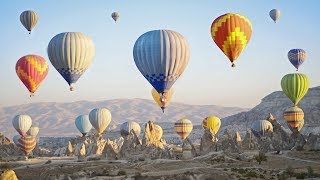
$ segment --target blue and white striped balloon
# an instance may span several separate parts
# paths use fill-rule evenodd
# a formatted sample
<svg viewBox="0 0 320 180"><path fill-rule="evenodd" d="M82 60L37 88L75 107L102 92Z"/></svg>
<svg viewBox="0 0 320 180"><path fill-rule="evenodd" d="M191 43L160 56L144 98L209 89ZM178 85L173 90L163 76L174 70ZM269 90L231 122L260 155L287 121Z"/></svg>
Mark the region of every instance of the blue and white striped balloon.
<svg viewBox="0 0 320 180"><path fill-rule="evenodd" d="M81 115L77 117L75 121L75 124L77 128L83 135L84 137L92 128L92 126L90 122L89 117L88 115Z"/></svg>
<svg viewBox="0 0 320 180"><path fill-rule="evenodd" d="M270 16L273 20L275 23L280 17L280 11L276 9L272 9L269 13Z"/></svg>
<svg viewBox="0 0 320 180"><path fill-rule="evenodd" d="M297 70L298 72L299 67L306 59L306 52L302 49L291 49L288 53L288 58L291 63Z"/></svg>

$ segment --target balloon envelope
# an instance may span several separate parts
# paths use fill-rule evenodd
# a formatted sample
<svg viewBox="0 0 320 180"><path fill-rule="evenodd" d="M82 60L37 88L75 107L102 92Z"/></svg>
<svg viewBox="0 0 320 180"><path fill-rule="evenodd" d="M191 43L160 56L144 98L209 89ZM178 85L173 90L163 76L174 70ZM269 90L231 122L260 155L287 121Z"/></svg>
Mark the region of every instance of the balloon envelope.
<svg viewBox="0 0 320 180"><path fill-rule="evenodd" d="M82 115L78 116L75 120L75 124L77 128L83 135L84 137L92 128L92 126L90 122L89 117L88 115Z"/></svg>
<svg viewBox="0 0 320 180"><path fill-rule="evenodd" d="M269 121L265 120L260 120L256 121L252 124L251 129L253 133L256 137L261 137L265 135L266 133L273 132L273 127L271 123Z"/></svg>
<svg viewBox="0 0 320 180"><path fill-rule="evenodd" d="M306 52L302 49L291 49L288 53L288 58L291 63L297 70L298 72L299 67L306 59Z"/></svg>
<svg viewBox="0 0 320 180"><path fill-rule="evenodd" d="M175 82L180 76L183 72L187 65L189 61L189 47L186 40L182 35L177 32L169 30L155 30L147 32L139 37L136 41L133 50L133 55L135 63L137 67L141 73L157 91L157 92L161 93L169 91L172 86Z"/></svg>
<svg viewBox="0 0 320 180"><path fill-rule="evenodd" d="M102 133L107 127L110 124L111 120L111 114L109 110L105 108L95 108L97 109L93 109L89 114L89 119L92 126L97 130L98 134L99 135L103 134Z"/></svg>
<svg viewBox="0 0 320 180"><path fill-rule="evenodd" d="M18 144L17 145L22 152L26 155L30 154L34 149L36 145L36 141L35 137L28 135L24 137L22 137L18 140Z"/></svg>
<svg viewBox="0 0 320 180"><path fill-rule="evenodd" d="M36 12L34 11L29 10L22 12L20 16L20 20L22 24L29 32L30 35L32 29L34 28L38 21L38 16Z"/></svg>
<svg viewBox="0 0 320 180"><path fill-rule="evenodd" d="M284 113L284 118L287 122L290 129L292 130L294 129L300 131L302 129L304 122L304 113L302 109L297 106L293 106L295 107L289 107Z"/></svg>
<svg viewBox="0 0 320 180"><path fill-rule="evenodd" d="M271 20L272 18L275 23L280 17L280 11L276 9L272 9L269 13L269 14L271 18Z"/></svg>
<svg viewBox="0 0 320 180"><path fill-rule="evenodd" d="M157 92L158 91L153 88L151 94L152 92L152 96L154 100L163 111L164 113L165 108L168 106L171 101L171 100L173 93L173 88L170 88L170 90L168 92L161 94Z"/></svg>
<svg viewBox="0 0 320 180"><path fill-rule="evenodd" d="M283 91L286 95L294 104L294 105L298 105L298 104L308 91L309 87L309 80L307 76L303 74L299 73L294 73L292 74L288 74L283 77L281 81L281 86Z"/></svg>
<svg viewBox="0 0 320 180"><path fill-rule="evenodd" d="M193 128L193 125L191 121L187 119L181 119L177 121L174 125L174 129L175 131L181 138L183 140L187 138L191 132Z"/></svg>
<svg viewBox="0 0 320 180"><path fill-rule="evenodd" d="M113 12L111 15L111 16L116 23L117 21L118 20L120 15L119 14L118 12Z"/></svg>
<svg viewBox="0 0 320 180"><path fill-rule="evenodd" d="M13 136L13 139L12 139L15 145L16 144L17 145L19 140L21 137L21 135L17 135Z"/></svg>
<svg viewBox="0 0 320 180"><path fill-rule="evenodd" d="M211 26L211 35L213 40L223 53L228 57L232 64L232 67L235 67L234 62L235 62L250 40L252 32L252 26L250 21L245 17L239 14L227 13L216 18L213 22Z"/></svg>
<svg viewBox="0 0 320 180"><path fill-rule="evenodd" d="M25 136L27 132L30 128L32 124L32 120L30 116L26 115L18 115L14 117L12 121L13 126L21 136Z"/></svg>
<svg viewBox="0 0 320 180"><path fill-rule="evenodd" d="M32 135L30 136L36 137L38 135L39 131L39 127L35 126L31 126L29 130L27 131L27 135Z"/></svg>
<svg viewBox="0 0 320 180"><path fill-rule="evenodd" d="M77 81L84 73L89 67L92 63L94 58L95 52L95 48L93 42L89 37L82 33L78 32L67 32L65 33L61 33L53 37L49 43L47 50L49 58L52 64L55 68L67 82L70 86L70 90L73 91L73 84L77 82Z"/></svg>
<svg viewBox="0 0 320 180"><path fill-rule="evenodd" d="M141 132L141 128L139 124L135 122L131 121L123 123L120 127L120 133L122 137L125 137L129 135L132 129L134 131L137 136L139 136Z"/></svg>
<svg viewBox="0 0 320 180"><path fill-rule="evenodd" d="M218 134L217 133L219 130L221 125L221 121L220 118L219 118L215 116L210 116L206 118L205 118L202 123L202 127L205 129L210 129L212 130L214 134Z"/></svg>

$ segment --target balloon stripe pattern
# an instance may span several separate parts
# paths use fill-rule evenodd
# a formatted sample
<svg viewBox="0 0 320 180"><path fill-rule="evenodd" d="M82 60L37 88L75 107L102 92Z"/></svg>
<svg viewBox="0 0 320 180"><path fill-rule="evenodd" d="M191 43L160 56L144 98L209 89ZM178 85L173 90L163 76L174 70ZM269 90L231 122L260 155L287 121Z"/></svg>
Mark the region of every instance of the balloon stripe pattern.
<svg viewBox="0 0 320 180"><path fill-rule="evenodd" d="M81 115L77 117L75 121L75 124L77 128L83 135L84 136L88 133L89 133L92 128L92 126L90 122L89 117L88 115Z"/></svg>
<svg viewBox="0 0 320 180"><path fill-rule="evenodd" d="M131 121L123 123L120 127L120 133L122 137L125 137L129 135L132 129L134 131L137 136L139 136L141 132L141 128L139 124L135 122Z"/></svg>
<svg viewBox="0 0 320 180"><path fill-rule="evenodd" d="M309 87L309 80L307 76L303 74L299 73L294 73L292 74L288 74L283 77L281 81L281 86L283 91L286 95L294 104L296 106L305 95L308 91Z"/></svg>
<svg viewBox="0 0 320 180"><path fill-rule="evenodd" d="M47 75L48 73L48 64L45 60L45 59L40 56L34 55L28 55L19 59L16 64L16 72L18 76L25 86L26 86L30 93L34 93L41 84Z"/></svg>
<svg viewBox="0 0 320 180"><path fill-rule="evenodd" d="M137 67L142 74L156 90L160 93L167 92L183 72L187 65L189 61L189 47L185 38L180 34L176 32L169 30L153 30L155 31L150 31L140 36L135 43L133 50L133 55L135 63Z"/></svg>
<svg viewBox="0 0 320 180"><path fill-rule="evenodd" d="M280 11L276 9L272 9L269 13L270 16L275 23L276 23L276 22L280 17Z"/></svg>
<svg viewBox="0 0 320 180"><path fill-rule="evenodd" d="M22 12L20 16L20 20L23 26L24 26L30 33L33 28L34 28L38 21L38 16L36 12L28 10L29 11L26 11Z"/></svg>
<svg viewBox="0 0 320 180"><path fill-rule="evenodd" d="M181 138L183 140L187 138L191 132L193 128L193 125L191 121L187 119L182 119L178 121L174 124L174 129L175 131Z"/></svg>
<svg viewBox="0 0 320 180"><path fill-rule="evenodd" d="M236 60L242 51L243 51L250 40L252 31L252 26L249 20L245 17L239 14L227 13L216 18L213 22L211 26L211 34L213 39L216 44L223 52L229 59L232 63Z"/></svg>
<svg viewBox="0 0 320 180"><path fill-rule="evenodd" d="M38 135L39 131L39 127L33 126L32 125L28 131L27 130L27 135L32 135L30 136L36 137Z"/></svg>
<svg viewBox="0 0 320 180"><path fill-rule="evenodd" d="M100 108L102 109L93 109L89 114L89 118L90 122L95 129L97 130L98 134L100 136L107 127L110 124L111 120L111 114L109 110L105 108Z"/></svg>
<svg viewBox="0 0 320 180"><path fill-rule="evenodd" d="M292 107L291 107L287 109L284 113L284 118L287 122L292 128L298 128L300 125L303 120L304 122L304 113L302 109L296 106Z"/></svg>
<svg viewBox="0 0 320 180"><path fill-rule="evenodd" d="M17 145L21 151L25 153L25 155L27 155L31 153L35 147L36 145L36 139L32 136L25 136L27 137L22 137L18 140L18 144Z"/></svg>
<svg viewBox="0 0 320 180"><path fill-rule="evenodd" d="M267 132L273 132L273 127L271 123L269 121L265 120L257 120L259 121L255 121L252 125L251 128L252 132L256 137L260 137L264 136Z"/></svg>
<svg viewBox="0 0 320 180"><path fill-rule="evenodd" d="M291 49L288 53L288 58L292 65L298 70L300 65L306 60L306 52L302 49Z"/></svg>
<svg viewBox="0 0 320 180"><path fill-rule="evenodd" d="M30 128L32 124L32 120L30 116L26 115L17 115L17 117L16 115L12 121L13 126L21 136L25 136L27 132Z"/></svg>

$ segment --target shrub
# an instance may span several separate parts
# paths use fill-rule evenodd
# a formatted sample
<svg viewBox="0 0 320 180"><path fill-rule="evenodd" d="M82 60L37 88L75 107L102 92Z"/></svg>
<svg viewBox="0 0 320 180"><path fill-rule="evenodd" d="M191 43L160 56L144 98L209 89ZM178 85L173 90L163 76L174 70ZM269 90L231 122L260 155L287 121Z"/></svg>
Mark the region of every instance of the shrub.
<svg viewBox="0 0 320 180"><path fill-rule="evenodd" d="M312 177L314 175L314 171L312 167L310 166L308 166L307 169L308 177Z"/></svg>
<svg viewBox="0 0 320 180"><path fill-rule="evenodd" d="M305 179L307 174L303 172L301 173L296 173L295 176L297 179Z"/></svg>
<svg viewBox="0 0 320 180"><path fill-rule="evenodd" d="M122 170L119 170L118 172L118 176L122 176L126 175L126 171Z"/></svg>
<svg viewBox="0 0 320 180"><path fill-rule="evenodd" d="M265 155L265 153L264 153L260 151L259 150L259 154L254 156L255 159L260 165L262 161L267 161L267 157Z"/></svg>
<svg viewBox="0 0 320 180"><path fill-rule="evenodd" d="M291 177L293 177L295 173L294 169L290 166L288 166L285 171L285 173Z"/></svg>
<svg viewBox="0 0 320 180"><path fill-rule="evenodd" d="M44 164L48 164L53 163L51 162L53 161L49 160Z"/></svg>
<svg viewBox="0 0 320 180"><path fill-rule="evenodd" d="M11 169L11 165L9 163L5 163L0 165L0 169L5 170Z"/></svg>

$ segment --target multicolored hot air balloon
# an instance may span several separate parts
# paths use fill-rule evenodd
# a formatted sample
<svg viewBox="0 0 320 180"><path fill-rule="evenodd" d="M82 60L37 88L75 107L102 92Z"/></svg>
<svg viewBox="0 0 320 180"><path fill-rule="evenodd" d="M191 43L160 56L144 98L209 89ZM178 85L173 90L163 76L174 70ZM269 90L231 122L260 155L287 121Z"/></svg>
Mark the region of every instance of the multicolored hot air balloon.
<svg viewBox="0 0 320 180"><path fill-rule="evenodd" d="M154 100L162 110L164 113L165 108L168 106L171 101L172 96L174 91L173 92L173 88L169 88L171 89L167 92L164 92L162 95L159 93L153 88L151 94L152 92L152 96Z"/></svg>
<svg viewBox="0 0 320 180"><path fill-rule="evenodd" d="M252 32L252 26L250 21L245 17L239 14L227 13L216 18L213 22L211 26L211 34L213 39L216 44L229 59L232 63L232 67L235 67L234 61L235 62L250 40Z"/></svg>
<svg viewBox="0 0 320 180"><path fill-rule="evenodd" d="M25 136L27 132L30 128L32 124L32 120L30 116L26 115L18 115L14 117L12 121L13 126L21 136Z"/></svg>
<svg viewBox="0 0 320 180"><path fill-rule="evenodd" d="M120 16L118 12L113 12L111 15L112 18L116 23L117 21L118 20Z"/></svg>
<svg viewBox="0 0 320 180"><path fill-rule="evenodd" d="M273 127L271 123L269 121L265 120L258 120L254 122L251 127L252 132L255 136L259 138L263 136L268 133L273 132Z"/></svg>
<svg viewBox="0 0 320 180"><path fill-rule="evenodd" d="M109 110L105 108L95 108L97 109L93 109L89 114L89 118L90 122L92 125L97 131L99 136L103 133L103 131L107 128L111 121L112 116Z"/></svg>
<svg viewBox="0 0 320 180"><path fill-rule="evenodd" d="M288 53L288 58L291 63L296 69L297 72L299 68L299 67L306 59L306 52L302 49L291 49Z"/></svg>
<svg viewBox="0 0 320 180"><path fill-rule="evenodd" d="M32 125L28 131L27 130L27 135L32 135L30 136L36 137L38 135L39 131L39 127L35 126Z"/></svg>
<svg viewBox="0 0 320 180"><path fill-rule="evenodd" d="M169 30L153 30L145 33L139 37L135 43L133 50L133 55L135 63L137 67L142 74L156 90L158 92L162 95L164 92L168 92L172 86L180 76L183 72L187 65L189 61L189 47L186 40L182 35L177 32Z"/></svg>
<svg viewBox="0 0 320 180"><path fill-rule="evenodd" d="M87 133L89 133L92 128L92 126L90 122L89 117L88 115L82 115L78 116L75 120L75 124L78 130L82 133L83 137L87 135Z"/></svg>
<svg viewBox="0 0 320 180"><path fill-rule="evenodd" d="M34 93L41 84L46 77L48 73L48 64L45 60L45 59L40 56L36 55L26 55L19 59L16 64L16 72L18 76L25 86L26 86L30 93L30 98Z"/></svg>
<svg viewBox="0 0 320 180"><path fill-rule="evenodd" d="M155 135L157 140L159 140L160 141L162 137L163 133L163 131L162 127L156 124L155 123L154 129L156 133Z"/></svg>
<svg viewBox="0 0 320 180"><path fill-rule="evenodd" d="M202 123L202 127L205 129L211 129L213 132L215 136L219 130L221 125L221 121L220 118L219 118L215 116L210 116L206 118L205 118Z"/></svg>
<svg viewBox="0 0 320 180"><path fill-rule="evenodd" d="M95 52L95 48L92 40L86 35L79 32L68 32L64 33L61 33L53 37L49 43L47 50L49 58L52 64L55 68L67 82L70 87L70 91L74 91L73 85L84 73L89 67L92 63L94 58Z"/></svg>
<svg viewBox="0 0 320 180"><path fill-rule="evenodd" d="M15 137L14 135L12 139L14 143L15 144L17 145L19 140L21 137L21 135L15 135Z"/></svg>
<svg viewBox="0 0 320 180"><path fill-rule="evenodd" d="M304 122L304 113L302 109L297 106L293 106L295 107L289 107L284 113L284 118L287 122L289 127L291 130L295 130L300 131L302 129Z"/></svg>
<svg viewBox="0 0 320 180"><path fill-rule="evenodd" d="M20 20L22 24L29 32L29 34L31 34L31 30L34 28L38 21L38 16L36 12L29 10L22 12L20 16Z"/></svg>
<svg viewBox="0 0 320 180"><path fill-rule="evenodd" d="M182 140L186 139L189 135L191 132L193 128L193 125L191 121L187 119L181 119L176 122L175 121L174 128L175 132L180 136Z"/></svg>
<svg viewBox="0 0 320 180"><path fill-rule="evenodd" d="M125 137L129 135L132 129L134 131L137 136L139 136L141 132L141 128L139 124L135 122L131 121L123 123L120 127L120 133L122 137Z"/></svg>
<svg viewBox="0 0 320 180"><path fill-rule="evenodd" d="M24 152L24 153L26 156L30 154L34 149L36 145L36 141L35 137L28 135L24 137L22 137L18 140L18 144L17 145L22 152Z"/></svg>
<svg viewBox="0 0 320 180"><path fill-rule="evenodd" d="M309 87L309 81L308 77L304 74L298 73L294 73L292 74L288 74L283 77L281 81L281 86L283 91L286 95L294 104L296 106L305 95L308 91Z"/></svg>
<svg viewBox="0 0 320 180"><path fill-rule="evenodd" d="M276 23L276 22L280 17L280 11L276 9L272 9L269 13L270 16L275 23Z"/></svg>

